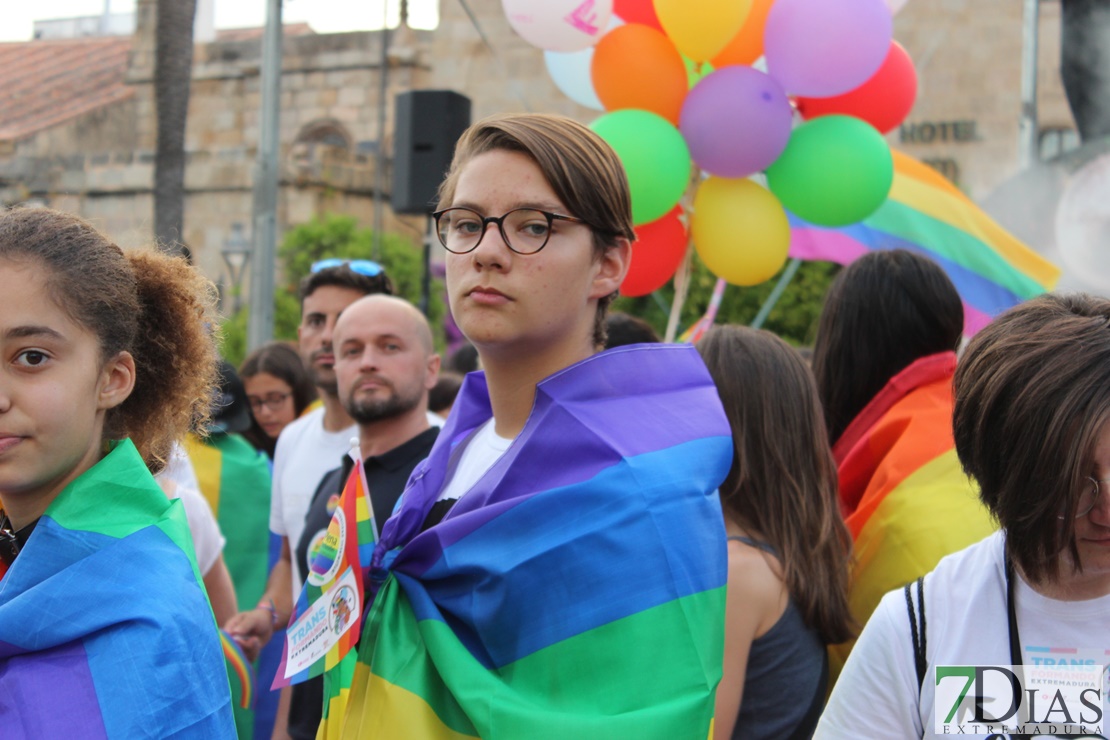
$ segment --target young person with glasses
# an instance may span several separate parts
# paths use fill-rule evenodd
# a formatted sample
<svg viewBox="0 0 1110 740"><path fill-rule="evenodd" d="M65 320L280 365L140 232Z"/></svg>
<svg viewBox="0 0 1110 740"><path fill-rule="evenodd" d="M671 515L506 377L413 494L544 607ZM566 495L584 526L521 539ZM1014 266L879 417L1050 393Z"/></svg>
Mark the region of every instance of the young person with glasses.
<svg viewBox="0 0 1110 740"><path fill-rule="evenodd" d="M252 424L244 435L255 447L273 458L278 436L287 425L302 415L317 396L316 388L296 350L288 343L275 341L264 345L250 354L243 363L239 372L245 387L252 415Z"/></svg>
<svg viewBox="0 0 1110 740"><path fill-rule="evenodd" d="M452 315L481 358L483 372L470 374L427 461L418 465L375 550L366 596L371 600L346 711L331 703L326 721L348 737L576 737L706 738L711 724L723 649L725 542L716 490L732 460L727 420L708 373L692 346L660 345L603 351L605 313L627 271L634 236L628 180L614 151L590 129L563 117L531 114L498 116L476 123L461 137L441 192L436 231L446 251L446 281Z"/></svg>
<svg viewBox="0 0 1110 740"><path fill-rule="evenodd" d="M955 374L954 438L962 468L979 486L981 500L1001 525L1001 531L945 559L922 581L884 596L847 662L818 729L818 738L854 738L862 736L934 738L935 666L1031 666L1053 661L1101 666L1104 688L1110 647L1110 453L1110 300L1083 295L1043 295L1007 311L980 331L965 350ZM1051 716L1062 736L1107 737L1105 689L1099 718L1093 707L1083 708L1084 724L1073 703L1067 715L1058 705ZM1053 702L1038 701L1032 718L1027 701L1008 726L1042 720ZM999 736L1016 735L998 728Z"/></svg>

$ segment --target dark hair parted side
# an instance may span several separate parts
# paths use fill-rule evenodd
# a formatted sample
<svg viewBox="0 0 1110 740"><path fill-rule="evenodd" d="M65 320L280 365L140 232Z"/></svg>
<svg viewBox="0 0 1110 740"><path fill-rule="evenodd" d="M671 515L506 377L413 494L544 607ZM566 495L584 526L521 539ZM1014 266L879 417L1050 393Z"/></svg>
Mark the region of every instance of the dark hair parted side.
<svg viewBox="0 0 1110 740"><path fill-rule="evenodd" d="M1095 446L1110 417L1110 301L1082 294L1042 295L1005 312L977 333L966 349L955 374L954 434L957 453L965 471L979 483L981 498L1005 531L1007 554L1031 582L1054 582L1061 574L1061 554L1068 551L1074 570L1081 570L1075 538L1075 514L1085 478L1093 472Z"/></svg>
<svg viewBox="0 0 1110 740"><path fill-rule="evenodd" d="M124 252L89 224L76 216L44 208L16 208L0 213L0 258L41 265L46 271L49 295L74 321L98 337L103 362L125 351L134 357L136 368L135 386L127 400L107 412L103 434L106 439L131 438L152 473L162 469L174 442L186 433L194 422L206 422L217 381L215 342L207 330L214 318L215 290L211 283L184 260L152 251Z"/></svg>
<svg viewBox="0 0 1110 740"><path fill-rule="evenodd" d="M291 388L295 414L299 417L303 412L317 397L317 390L309 375L297 350L287 342L273 341L263 345L251 353L244 361L239 371L240 378L244 381L258 374L265 373L280 379ZM263 451L272 459L276 445L276 439L270 438L260 426L252 413L251 418L251 427L243 434L256 448Z"/></svg>
<svg viewBox="0 0 1110 740"><path fill-rule="evenodd" d="M807 625L816 630L828 645L843 642L855 634L847 598L851 538L839 511L837 469L830 450L813 375L795 350L770 332L727 325L710 330L697 346L715 382L732 430L735 451L731 470L719 490L726 517L776 549L786 585Z"/></svg>
<svg viewBox="0 0 1110 740"><path fill-rule="evenodd" d="M569 118L544 114L506 114L489 117L471 126L458 141L449 171L438 191L438 209L451 207L461 170L475 157L494 150L512 151L526 155L534 161L557 196L570 212L566 214L584 220L592 229L595 255L599 258L622 238L635 241L636 237L632 221L631 198L627 177L618 156L603 139L587 127ZM616 293L599 300L594 326L594 343L598 348L605 345L605 315Z"/></svg>
<svg viewBox="0 0 1110 740"><path fill-rule="evenodd" d="M366 295L379 294L394 295L394 287L391 280L384 270L376 276L370 276L357 273L345 265L333 266L314 273L310 273L303 278L299 285L299 299L302 304L305 299L317 290L326 286L332 286L351 289Z"/></svg>
<svg viewBox="0 0 1110 740"><path fill-rule="evenodd" d="M830 288L821 314L811 363L823 406L829 438L834 445L846 428L883 387L898 373L920 358L957 349L964 326L963 305L954 285L941 268L929 259L904 250L870 252L851 263L836 278Z"/></svg>

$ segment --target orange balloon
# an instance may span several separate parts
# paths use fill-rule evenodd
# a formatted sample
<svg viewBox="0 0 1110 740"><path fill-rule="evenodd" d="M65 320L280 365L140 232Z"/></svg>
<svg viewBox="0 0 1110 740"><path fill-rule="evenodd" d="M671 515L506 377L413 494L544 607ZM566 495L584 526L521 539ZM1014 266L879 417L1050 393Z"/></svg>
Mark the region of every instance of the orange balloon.
<svg viewBox="0 0 1110 740"><path fill-rule="evenodd" d="M766 21L774 0L752 0L751 8L743 26L723 50L710 61L715 68L730 65L750 65L763 55L763 38Z"/></svg>
<svg viewBox="0 0 1110 740"><path fill-rule="evenodd" d="M688 88L686 67L681 56L671 41L660 31L641 24L624 24L605 34L595 48L590 70L595 92L607 111L632 108L650 111L677 125L680 113Z"/></svg>

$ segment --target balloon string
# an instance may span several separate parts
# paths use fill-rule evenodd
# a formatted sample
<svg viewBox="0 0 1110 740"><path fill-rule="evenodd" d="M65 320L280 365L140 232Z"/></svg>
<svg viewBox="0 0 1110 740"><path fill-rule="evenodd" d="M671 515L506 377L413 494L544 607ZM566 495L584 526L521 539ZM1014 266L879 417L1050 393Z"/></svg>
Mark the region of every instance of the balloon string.
<svg viewBox="0 0 1110 740"><path fill-rule="evenodd" d="M664 342L670 343L674 342L682 309L688 294L689 284L689 279L693 250L692 236L688 241L685 254L676 274L674 280L675 291L664 339Z"/></svg>

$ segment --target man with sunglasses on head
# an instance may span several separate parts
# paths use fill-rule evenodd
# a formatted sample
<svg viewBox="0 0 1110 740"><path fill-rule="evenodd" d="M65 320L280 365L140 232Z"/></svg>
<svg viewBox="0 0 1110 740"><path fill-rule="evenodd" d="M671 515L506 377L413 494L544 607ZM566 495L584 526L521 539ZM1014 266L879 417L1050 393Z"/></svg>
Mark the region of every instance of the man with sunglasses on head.
<svg viewBox="0 0 1110 740"><path fill-rule="evenodd" d="M251 659L287 623L295 595L299 593L304 577L301 566L291 558L291 544L300 541L312 497L324 476L349 449L352 436L357 436L359 430L338 397L332 336L339 316L347 307L364 296L376 294L393 295L393 285L381 266L368 260L348 260L335 258L314 262L310 273L301 282L299 290L302 312L298 333L299 352L319 392L321 404L287 426L280 434L275 451L271 502L270 529L282 538L280 557L270 573L266 589L256 607L232 617L226 628L240 643ZM283 727L288 716L287 689L279 706L277 727Z"/></svg>

